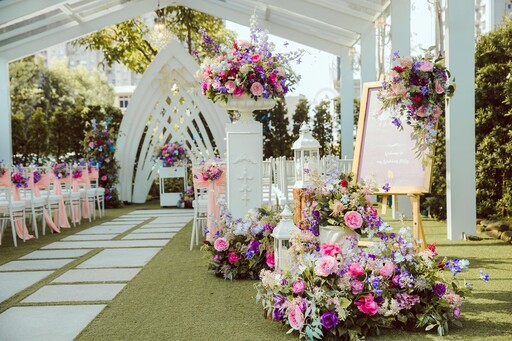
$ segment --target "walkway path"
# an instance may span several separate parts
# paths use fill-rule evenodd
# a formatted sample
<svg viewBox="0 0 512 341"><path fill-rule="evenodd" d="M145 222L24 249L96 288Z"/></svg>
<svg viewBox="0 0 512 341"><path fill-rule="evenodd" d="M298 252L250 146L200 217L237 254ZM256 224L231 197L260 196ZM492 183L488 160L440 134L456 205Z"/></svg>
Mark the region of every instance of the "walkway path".
<svg viewBox="0 0 512 341"><path fill-rule="evenodd" d="M23 297L12 307L0 314L0 340L73 340L139 272L169 241L182 228L192 219L192 212L178 209L168 210L145 210L135 211L112 220L71 235L20 258L0 266L0 303L41 281L49 282L37 290Z"/></svg>

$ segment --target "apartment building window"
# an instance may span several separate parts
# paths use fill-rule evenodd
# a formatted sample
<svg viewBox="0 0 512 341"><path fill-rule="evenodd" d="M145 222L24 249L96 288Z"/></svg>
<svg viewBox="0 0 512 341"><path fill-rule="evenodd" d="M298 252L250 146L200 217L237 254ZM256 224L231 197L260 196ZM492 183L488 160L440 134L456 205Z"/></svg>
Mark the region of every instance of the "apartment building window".
<svg viewBox="0 0 512 341"><path fill-rule="evenodd" d="M129 101L129 97L127 96L120 96L119 99L119 107L124 109L127 108Z"/></svg>

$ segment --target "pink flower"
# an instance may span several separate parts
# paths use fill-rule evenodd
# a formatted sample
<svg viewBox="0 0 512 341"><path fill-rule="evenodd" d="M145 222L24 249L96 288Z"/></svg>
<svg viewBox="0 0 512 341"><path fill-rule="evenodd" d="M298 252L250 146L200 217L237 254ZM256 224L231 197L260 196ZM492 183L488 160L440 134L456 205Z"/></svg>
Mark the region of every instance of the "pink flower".
<svg viewBox="0 0 512 341"><path fill-rule="evenodd" d="M316 261L315 273L316 275L325 277L333 273L337 270L338 264L337 260L334 257L330 256L325 256Z"/></svg>
<svg viewBox="0 0 512 341"><path fill-rule="evenodd" d="M277 94L279 94L283 93L283 88L281 84L279 83L278 82L275 86L275 90Z"/></svg>
<svg viewBox="0 0 512 341"><path fill-rule="evenodd" d="M455 319L459 319L460 315L460 309L459 307L455 307L453 313L453 315Z"/></svg>
<svg viewBox="0 0 512 341"><path fill-rule="evenodd" d="M426 115L426 107L423 105L419 107L415 112L415 114L419 117L425 117Z"/></svg>
<svg viewBox="0 0 512 341"><path fill-rule="evenodd" d="M346 224L351 230L355 230L361 227L363 223L363 221L362 217L359 212L354 211L350 211L345 214L344 219L344 220Z"/></svg>
<svg viewBox="0 0 512 341"><path fill-rule="evenodd" d="M253 63L257 63L261 60L261 56L258 54L256 53L252 55L251 58L251 59Z"/></svg>
<svg viewBox="0 0 512 341"><path fill-rule="evenodd" d="M245 92L243 86L239 86L238 88L237 86L233 93L234 96L242 96L244 93Z"/></svg>
<svg viewBox="0 0 512 341"><path fill-rule="evenodd" d="M101 178L102 181L107 181L107 176L105 175L104 174Z"/></svg>
<svg viewBox="0 0 512 341"><path fill-rule="evenodd" d="M433 110L433 116L437 119L439 118L442 113L442 110L438 105L434 105Z"/></svg>
<svg viewBox="0 0 512 341"><path fill-rule="evenodd" d="M378 305L374 300L373 294L369 294L368 296L362 298L355 302L355 304L361 312L365 313L364 314L372 316L376 314L378 310Z"/></svg>
<svg viewBox="0 0 512 341"><path fill-rule="evenodd" d="M216 254L212 259L213 262L218 262L220 259L219 255Z"/></svg>
<svg viewBox="0 0 512 341"><path fill-rule="evenodd" d="M305 283L301 280L300 279L293 283L292 288L293 293L298 294L302 293L305 289Z"/></svg>
<svg viewBox="0 0 512 341"><path fill-rule="evenodd" d="M380 269L379 274L384 277L388 277L392 274L393 274L395 267L393 263L391 262L386 262L382 268Z"/></svg>
<svg viewBox="0 0 512 341"><path fill-rule="evenodd" d="M274 254L273 252L267 252L266 255L266 263L269 268L273 268L275 267L275 263Z"/></svg>
<svg viewBox="0 0 512 341"><path fill-rule="evenodd" d="M241 257L237 255L233 252L230 252L228 255L228 260L230 264L234 264L236 261L240 260Z"/></svg>
<svg viewBox="0 0 512 341"><path fill-rule="evenodd" d="M262 84L258 82L256 82L252 84L250 88L251 93L256 96L260 96L263 92L264 89L263 88Z"/></svg>
<svg viewBox="0 0 512 341"><path fill-rule="evenodd" d="M410 56L408 57L400 58L398 61L402 66L407 68L411 68L413 64L413 60Z"/></svg>
<svg viewBox="0 0 512 341"><path fill-rule="evenodd" d="M95 145L94 142L91 141L89 144L89 148L94 148Z"/></svg>
<svg viewBox="0 0 512 341"><path fill-rule="evenodd" d="M359 294L363 292L364 286L363 282L362 282L358 280L351 280L350 283L350 285L352 289L352 294Z"/></svg>
<svg viewBox="0 0 512 341"><path fill-rule="evenodd" d="M292 328L296 330L300 330L302 328L304 321L304 316L299 306L297 304L296 306L295 306L289 311L288 316L289 323Z"/></svg>
<svg viewBox="0 0 512 341"><path fill-rule="evenodd" d="M425 72L432 72L433 68L433 66L431 62L427 60L425 60L419 69L420 71Z"/></svg>
<svg viewBox="0 0 512 341"><path fill-rule="evenodd" d="M435 89L436 93L439 94L440 94L444 93L444 89L440 82L437 80L434 81Z"/></svg>
<svg viewBox="0 0 512 341"><path fill-rule="evenodd" d="M226 251L229 247L229 242L223 238L219 238L215 240L214 245L215 250L220 251L218 252Z"/></svg>
<svg viewBox="0 0 512 341"><path fill-rule="evenodd" d="M235 83L231 80L230 80L226 82L225 86L228 91L228 93L229 93L233 94L236 88Z"/></svg>
<svg viewBox="0 0 512 341"><path fill-rule="evenodd" d="M335 257L341 250L341 246L335 243L323 243L321 246L321 251L324 256L331 256Z"/></svg>
<svg viewBox="0 0 512 341"><path fill-rule="evenodd" d="M361 275L364 274L364 268L358 263L352 263L349 268L348 270L351 275L351 276L356 277Z"/></svg>

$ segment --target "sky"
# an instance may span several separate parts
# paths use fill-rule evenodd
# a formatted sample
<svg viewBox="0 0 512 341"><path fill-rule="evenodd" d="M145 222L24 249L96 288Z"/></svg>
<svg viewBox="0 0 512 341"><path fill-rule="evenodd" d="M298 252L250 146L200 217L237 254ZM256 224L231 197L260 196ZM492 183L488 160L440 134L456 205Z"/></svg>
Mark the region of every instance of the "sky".
<svg viewBox="0 0 512 341"><path fill-rule="evenodd" d="M333 79L335 70L336 56L298 43L275 36L269 32L269 40L275 43L277 51L282 52L291 51L302 49L306 51L299 65L293 64L291 65L294 70L301 78L294 90L288 94L297 96L301 94L305 96L313 105L326 97L332 98L336 95L336 91L333 87ZM426 48L434 44L435 38L435 27L433 24L433 17L429 11L429 5L428 1L422 0L411 0L411 53L414 55L422 53L419 47ZM249 40L249 28L227 21L226 27L233 30L238 33L238 39ZM287 48L284 46L285 42L289 43ZM429 12L429 16L424 14Z"/></svg>

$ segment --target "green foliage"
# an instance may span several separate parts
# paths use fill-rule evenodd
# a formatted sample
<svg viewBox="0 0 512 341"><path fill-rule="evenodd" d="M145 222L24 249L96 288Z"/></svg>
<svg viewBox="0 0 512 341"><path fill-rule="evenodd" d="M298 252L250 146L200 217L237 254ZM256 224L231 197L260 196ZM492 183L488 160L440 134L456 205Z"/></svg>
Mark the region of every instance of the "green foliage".
<svg viewBox="0 0 512 341"><path fill-rule="evenodd" d="M296 141L299 137L299 133L301 125L304 122L308 123L309 119L309 115L310 105L307 99L301 97L298 102L294 113L292 118L293 122L292 141Z"/></svg>
<svg viewBox="0 0 512 341"><path fill-rule="evenodd" d="M28 144L29 149L35 154L34 160L37 164L41 162L41 157L48 155L48 148L49 134L48 123L46 117L41 108L37 108L29 119L27 132Z"/></svg>
<svg viewBox="0 0 512 341"><path fill-rule="evenodd" d="M281 98L276 98L276 105L269 111L264 110L255 112L254 116L257 121L262 123L264 140L263 147L264 158L284 156L291 156L292 152L291 150L292 140L288 130L289 121L287 115L287 109L285 105L285 100Z"/></svg>
<svg viewBox="0 0 512 341"><path fill-rule="evenodd" d="M16 164L25 164L26 160L25 156L26 152L27 138L26 129L25 116L22 112L17 112L12 115L11 120L12 139L13 157L13 162Z"/></svg>
<svg viewBox="0 0 512 341"><path fill-rule="evenodd" d="M314 108L315 118L314 125L312 133L314 138L319 142L321 147L320 152L321 156L330 154L332 147L332 125L333 123L329 111L330 104L328 100L323 100Z"/></svg>

